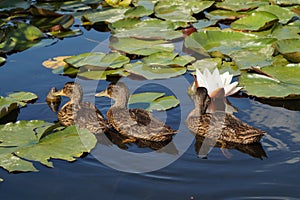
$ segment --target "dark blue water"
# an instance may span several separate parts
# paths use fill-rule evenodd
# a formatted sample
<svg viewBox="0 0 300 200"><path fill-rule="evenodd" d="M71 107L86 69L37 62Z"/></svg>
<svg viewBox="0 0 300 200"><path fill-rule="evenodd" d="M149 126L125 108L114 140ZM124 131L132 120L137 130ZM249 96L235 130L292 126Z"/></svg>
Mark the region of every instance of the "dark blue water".
<svg viewBox="0 0 300 200"><path fill-rule="evenodd" d="M1 199L64 199L68 198L77 199L295 199L300 197L299 185L300 181L299 166L300 136L299 111L293 111L280 107L273 107L248 98L228 98L239 111L235 115L242 120L269 133L262 140L262 145L267 157L262 159L256 158L235 149L226 150L229 157L225 157L220 148L215 147L209 153L206 159L199 158L195 150L195 137L186 129L184 120L188 113L194 108L186 93L186 84L193 81L189 74L184 76L161 81L142 81L123 79L133 91L137 89L141 91L155 89L155 91L165 90L170 94L175 94L181 101L180 106L167 112L155 112L154 114L162 119L166 119L168 124L175 128L179 128L180 132L174 139L174 145L152 155L149 149L139 156L135 156L137 160L132 159L131 154L126 153L115 146L110 146L100 143L92 153L72 163L53 159L54 168L47 168L37 163L34 164L40 171L36 173L28 173L10 174L4 170L0 170L0 176L6 180L0 184ZM91 51L101 42L107 38L107 34L86 30L83 36L61 40L50 46L35 47L20 53L14 54L9 56L5 65L0 68L0 95L4 96L14 91L28 91L36 93L39 97L36 103L21 109L18 120L24 120L39 119L52 122L57 120L56 115L50 110L45 102L45 98L50 88L54 86L60 88L68 81L74 80L69 77L53 74L51 70L42 66L43 61L57 56L78 54ZM107 81L92 82L84 81L85 85L91 85L91 89L85 88L85 97L93 100L96 85L97 90L103 89L108 85ZM96 104L104 114L110 106L110 99L96 99ZM137 173L130 173L125 171L137 172L142 169L151 172ZM103 162L99 161L96 156L102 156ZM138 148L134 146L129 148L134 151ZM158 167L165 162L166 167ZM157 166L157 170L148 170ZM167 86L169 90L163 88Z"/></svg>

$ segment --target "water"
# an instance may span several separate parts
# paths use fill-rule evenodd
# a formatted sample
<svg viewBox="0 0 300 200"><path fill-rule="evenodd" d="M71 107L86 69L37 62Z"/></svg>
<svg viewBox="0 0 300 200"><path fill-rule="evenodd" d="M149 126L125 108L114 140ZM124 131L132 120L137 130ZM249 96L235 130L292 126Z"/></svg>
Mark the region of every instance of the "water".
<svg viewBox="0 0 300 200"><path fill-rule="evenodd" d="M92 153L72 163L53 159L54 168L47 168L37 163L34 164L40 171L36 173L28 173L10 174L3 170L0 171L0 176L6 180L0 184L1 199L63 199L72 197L72 199L209 199L295 199L300 196L299 187L299 156L300 126L298 122L300 112L286 109L282 107L273 107L248 98L229 98L232 104L240 110L235 116L250 124L269 133L262 140L262 145L267 157L262 159L255 158L235 149L227 150L229 157L225 157L219 148L213 148L205 160L198 157L194 146L195 142L194 137L187 129L182 121L193 107L192 102L187 97L185 84L189 83L193 80L189 75L185 76L161 81L134 81L127 79L123 79L130 87L132 91L138 89L142 91L154 89L164 90L162 86L170 86L169 94L174 93L181 101L181 106L167 112L154 112L159 118L164 119L173 127L180 129L180 133L174 138L175 144L171 149L150 156L151 150L147 149L141 150L139 159L132 165L141 167L144 163L146 169L150 165L159 164L163 159L153 162L154 157L161 156L169 165L160 169L145 173L127 173L130 169L128 162L131 158L129 154L103 158L112 166L122 167L122 171L116 170L102 163L95 158L99 149L102 154L112 152L116 149L125 152L138 152L135 146L130 147L129 151L124 151L112 146L106 146L100 143ZM60 88L68 81L73 79L64 76L56 75L41 65L43 61L56 56L77 54L93 50L98 45L93 40L101 42L107 38L107 34L86 30L83 36L65 39L47 47L37 47L9 56L5 65L0 68L0 93L3 97L14 91L30 91L36 93L39 97L36 103L21 109L18 120L41 119L52 123L57 120L56 115L50 110L45 102L45 98L50 88L54 86ZM107 99L96 99L96 105L105 113L109 107L111 101ZM93 99L94 89L87 88L85 97ZM106 87L108 82L100 80L97 91Z"/></svg>

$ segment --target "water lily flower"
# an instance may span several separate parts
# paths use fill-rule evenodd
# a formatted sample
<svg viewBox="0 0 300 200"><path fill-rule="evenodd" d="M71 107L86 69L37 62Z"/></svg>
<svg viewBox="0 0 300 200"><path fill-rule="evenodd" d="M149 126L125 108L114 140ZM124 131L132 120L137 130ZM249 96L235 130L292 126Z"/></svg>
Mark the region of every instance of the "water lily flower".
<svg viewBox="0 0 300 200"><path fill-rule="evenodd" d="M242 89L242 87L237 87L238 83L237 81L231 83L233 75L232 75L228 72L226 72L222 74L220 74L218 69L216 68L212 73L206 68L205 68L203 73L200 72L200 70L196 69L196 76L195 81L193 84L192 88L195 92L197 86L198 87L205 87L208 91L209 96L212 98L218 98L229 96L233 94L234 94Z"/></svg>

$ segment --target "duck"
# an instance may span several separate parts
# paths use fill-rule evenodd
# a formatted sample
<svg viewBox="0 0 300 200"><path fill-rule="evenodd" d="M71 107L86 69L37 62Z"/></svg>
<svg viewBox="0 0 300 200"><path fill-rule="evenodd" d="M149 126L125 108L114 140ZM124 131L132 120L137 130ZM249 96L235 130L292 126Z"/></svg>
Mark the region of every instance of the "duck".
<svg viewBox="0 0 300 200"><path fill-rule="evenodd" d="M127 137L129 142L136 142L140 140L146 141L159 142L164 142L172 140L172 136L176 134L176 130L173 129L154 116L149 112L143 109L139 108L128 109L129 91L128 87L122 82L109 84L106 90L96 94L97 97L104 96L108 97L114 100L114 104L110 107L106 114L109 124L116 130L121 134Z"/></svg>
<svg viewBox="0 0 300 200"><path fill-rule="evenodd" d="M70 100L62 106L57 115L60 123L64 126L78 125L81 128L87 129L91 132L96 134L103 133L109 129L109 125L105 119L102 113L96 108L94 104L90 102L86 102L82 101L83 96L83 92L82 88L80 84L75 82L67 82L61 90L57 91L52 91L52 96L64 96L69 98Z"/></svg>
<svg viewBox="0 0 300 200"><path fill-rule="evenodd" d="M208 107L211 102L211 99L206 88L204 87L199 87L196 89L196 93L193 97L195 107L189 114L186 121L187 126L191 132L204 137L208 137L212 139L216 139L216 142L219 142L225 144L226 142L238 144L251 144L260 142L261 139L265 132L258 129L247 124L243 122L233 115L229 113L222 111L217 111L213 113L207 113L206 111Z"/></svg>

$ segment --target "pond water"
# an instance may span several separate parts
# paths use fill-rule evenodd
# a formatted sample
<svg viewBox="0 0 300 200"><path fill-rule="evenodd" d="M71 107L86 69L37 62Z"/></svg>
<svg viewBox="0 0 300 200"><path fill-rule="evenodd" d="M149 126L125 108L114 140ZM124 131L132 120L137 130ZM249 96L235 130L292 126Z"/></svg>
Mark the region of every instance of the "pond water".
<svg viewBox="0 0 300 200"><path fill-rule="evenodd" d="M299 188L300 136L300 111L285 109L286 105L275 107L247 98L229 98L230 102L239 110L235 115L242 120L267 132L261 143L260 152L265 152L266 156L261 159L252 156L236 149L229 149L226 157L218 147L213 148L205 158L198 157L194 147L198 142L185 125L185 119L187 115L193 108L193 104L186 94L187 87L192 81L192 77L188 74L183 76L160 81L145 81L122 79L129 87L132 93L136 90L143 91L151 90L164 91L168 94L175 94L181 102L180 106L165 112L155 112L154 114L162 119L166 119L166 123L179 130L179 134L174 137L174 142L161 152L154 152L149 149L132 146L126 151L111 145L107 146L101 141L92 153L72 163L53 159L54 168L47 168L39 164L34 163L40 171L36 173L28 173L10 174L2 169L0 175L5 181L0 184L1 199L63 199L72 197L72 199L204 199L297 199L300 195ZM77 37L63 39L52 45L31 48L25 51L8 56L7 63L0 68L0 94L4 96L14 91L28 91L36 93L39 97L37 102L21 109L17 120L41 119L49 122L53 122L58 119L45 102L45 98L51 87L61 88L65 83L74 79L56 74L41 65L43 61L57 56L78 54L91 51L101 42L107 39L108 34L84 30L84 35ZM76 80L85 84L85 98L94 100L95 86L98 91L105 88L109 82L103 81L96 81ZM103 98L96 98L95 102L98 108L104 113L109 109L110 100ZM298 100L292 104L300 104Z"/></svg>

